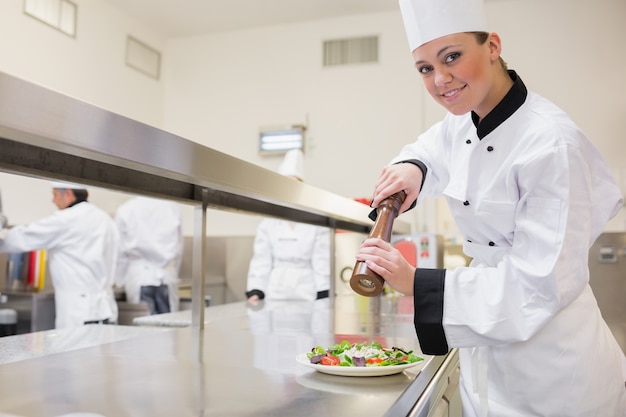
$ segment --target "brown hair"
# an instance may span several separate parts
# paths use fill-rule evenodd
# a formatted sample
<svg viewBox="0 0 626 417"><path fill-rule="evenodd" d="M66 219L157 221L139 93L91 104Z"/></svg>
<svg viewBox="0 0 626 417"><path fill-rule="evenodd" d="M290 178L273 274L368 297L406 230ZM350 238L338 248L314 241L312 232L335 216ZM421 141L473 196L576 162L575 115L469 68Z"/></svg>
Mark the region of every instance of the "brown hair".
<svg viewBox="0 0 626 417"><path fill-rule="evenodd" d="M471 32L475 37L478 43L481 45L485 43L489 37L489 33L487 32ZM499 60L501 66L505 71L508 70L508 65L500 55Z"/></svg>
<svg viewBox="0 0 626 417"><path fill-rule="evenodd" d="M87 201L88 197L88 191L85 189L74 189L72 190L77 201Z"/></svg>

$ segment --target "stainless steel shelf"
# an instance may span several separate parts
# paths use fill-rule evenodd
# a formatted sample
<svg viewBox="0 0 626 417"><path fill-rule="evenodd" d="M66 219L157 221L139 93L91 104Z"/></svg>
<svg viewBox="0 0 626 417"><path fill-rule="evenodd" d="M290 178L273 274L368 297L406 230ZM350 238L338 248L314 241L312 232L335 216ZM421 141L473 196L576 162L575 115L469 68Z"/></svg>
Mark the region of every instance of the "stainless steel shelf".
<svg viewBox="0 0 626 417"><path fill-rule="evenodd" d="M373 224L367 219L368 207L354 201L306 184L298 183L273 172L175 135L4 73L0 75L0 170L45 178L79 181L83 184L200 204L205 203L210 207L281 217L301 222L366 233ZM395 230L400 233L409 233L409 224L398 221Z"/></svg>

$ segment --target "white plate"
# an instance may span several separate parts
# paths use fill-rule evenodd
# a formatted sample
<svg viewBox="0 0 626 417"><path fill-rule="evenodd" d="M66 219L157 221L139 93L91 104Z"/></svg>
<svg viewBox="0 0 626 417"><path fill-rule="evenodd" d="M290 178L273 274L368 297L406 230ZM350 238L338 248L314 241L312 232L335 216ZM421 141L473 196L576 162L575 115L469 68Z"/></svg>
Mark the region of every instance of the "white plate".
<svg viewBox="0 0 626 417"><path fill-rule="evenodd" d="M301 385L308 388L337 394L378 396L385 395L394 395L396 399L398 395L402 391L415 379L407 372L403 372L379 378L374 377L364 378L355 378L339 377L318 372L311 371L307 371L297 376L296 381Z"/></svg>
<svg viewBox="0 0 626 417"><path fill-rule="evenodd" d="M396 374L401 372L405 369L423 365L425 361L423 360L414 363L390 366L363 367L341 366L331 366L315 364L310 363L310 361L305 352L296 356L296 361L301 364L316 370L320 372L332 375L361 377L368 376L382 376Z"/></svg>

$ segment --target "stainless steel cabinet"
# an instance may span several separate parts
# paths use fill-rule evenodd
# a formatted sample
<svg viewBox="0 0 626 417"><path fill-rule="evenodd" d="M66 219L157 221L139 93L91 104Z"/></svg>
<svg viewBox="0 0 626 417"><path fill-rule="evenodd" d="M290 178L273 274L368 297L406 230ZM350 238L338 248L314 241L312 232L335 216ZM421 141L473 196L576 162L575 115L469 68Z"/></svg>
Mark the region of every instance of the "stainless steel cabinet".
<svg viewBox="0 0 626 417"><path fill-rule="evenodd" d="M54 295L51 291L41 292L15 291L2 291L2 294L6 296L6 302L0 304L0 308L12 309L16 311L18 316L17 329L17 334L27 333L51 329L53 329L55 324L55 308Z"/></svg>
<svg viewBox="0 0 626 417"><path fill-rule="evenodd" d="M434 405L427 417L461 417L462 413L459 389L459 378L460 370L457 366L445 371L441 379L442 380L438 392L435 393L434 398Z"/></svg>
<svg viewBox="0 0 626 417"><path fill-rule="evenodd" d="M419 378L406 389L385 415L387 417L403 416L420 417L461 417L461 406L459 390L459 357L457 349L452 349L447 355L433 357L428 366L423 369Z"/></svg>
<svg viewBox="0 0 626 417"><path fill-rule="evenodd" d="M610 232L601 234L592 247L589 254L590 283L603 317L612 331L622 349L626 353L626 233L620 232Z"/></svg>

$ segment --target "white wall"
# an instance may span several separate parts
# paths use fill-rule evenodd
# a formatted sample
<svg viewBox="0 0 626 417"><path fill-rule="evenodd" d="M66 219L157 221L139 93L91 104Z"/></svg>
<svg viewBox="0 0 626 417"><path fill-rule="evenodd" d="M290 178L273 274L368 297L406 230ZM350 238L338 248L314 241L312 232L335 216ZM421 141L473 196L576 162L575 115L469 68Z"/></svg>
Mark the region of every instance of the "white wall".
<svg viewBox="0 0 626 417"><path fill-rule="evenodd" d="M0 71L12 73L167 130L248 161L274 170L281 158L257 155L258 128L270 124L306 123L309 127L306 154L306 180L311 184L348 197L368 197L383 165L406 143L412 141L423 128L440 118L442 112L423 91L421 82L412 65L399 13L391 12L170 40L159 39L158 28L147 28L132 19L125 17L102 0L77 1L79 8L78 39L72 39L21 13L22 2L0 2L0 37L18 39L16 43L0 42ZM617 175L626 177L621 121L625 119L626 95L620 78L626 63L622 42L626 37L626 2L622 0L501 0L487 2L488 19L503 39L504 57L530 87L566 109L595 142ZM380 35L380 63L334 68L322 68L322 40L367 35ZM163 78L159 83L123 65L126 33L130 33L163 52ZM417 229L432 231L436 224L441 233L447 212L435 204L404 216L417 224ZM8 217L25 221L39 217L39 209L16 210L14 181L0 176L0 184ZM250 232L257 219L242 222L216 221L208 227L216 234L244 234ZM106 192L91 199L98 205L109 205L111 212L124 196L111 197ZM624 209L606 230L624 230ZM40 206L49 208L50 188L45 188Z"/></svg>
<svg viewBox="0 0 626 417"><path fill-rule="evenodd" d="M126 38L129 34L158 50L165 50L165 40L157 32L128 17L104 0L72 0L78 7L77 36L73 38L23 13L23 0L0 1L0 71L19 77L157 127L162 123L163 100L163 81L151 78L125 65ZM41 179L0 173L0 189L2 193L3 209L12 224L24 224L49 214L57 208L51 202L52 194L49 182ZM127 195L99 189L90 189L90 200L113 215L120 203L128 199Z"/></svg>
<svg viewBox="0 0 626 417"><path fill-rule="evenodd" d="M271 169L279 165L280 157L262 157L257 153L259 128L264 125L302 123L308 126L305 156L305 181L347 197L366 197L370 195L380 170L421 126L419 80L415 75L398 13L384 13L204 36L170 41L167 48L165 127L208 146ZM322 67L322 44L325 39L380 35L380 63L340 67Z"/></svg>
<svg viewBox="0 0 626 417"><path fill-rule="evenodd" d="M73 38L23 13L23 0L0 2L0 71L25 79L110 110L158 127L162 121L163 93L162 83L125 65L126 36L130 34L158 50L164 50L165 40L155 31L126 16L103 0L72 0L78 7L77 37Z"/></svg>

